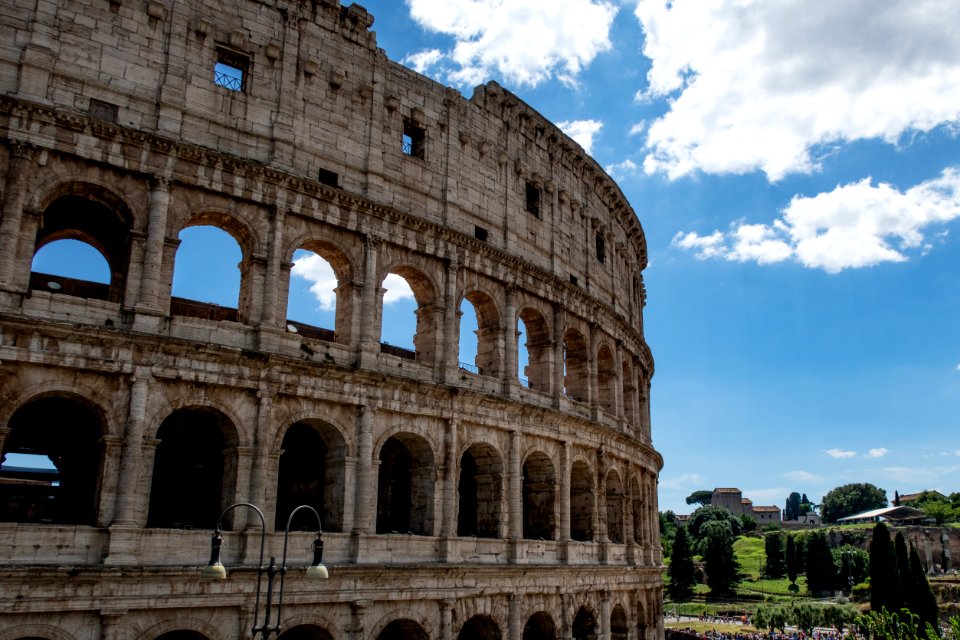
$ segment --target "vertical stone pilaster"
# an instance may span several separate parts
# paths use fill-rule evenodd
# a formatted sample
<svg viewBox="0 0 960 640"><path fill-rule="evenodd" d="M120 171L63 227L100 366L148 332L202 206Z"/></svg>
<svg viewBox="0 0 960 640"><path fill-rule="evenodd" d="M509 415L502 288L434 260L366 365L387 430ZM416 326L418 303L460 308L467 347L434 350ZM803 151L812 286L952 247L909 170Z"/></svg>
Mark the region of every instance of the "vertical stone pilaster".
<svg viewBox="0 0 960 640"><path fill-rule="evenodd" d="M100 440L103 453L103 463L102 476L103 480L100 487L99 500L97 511L97 526L102 527L108 526L114 519L118 491L119 469L121 462L121 454L124 438L112 435L103 435Z"/></svg>
<svg viewBox="0 0 960 640"><path fill-rule="evenodd" d="M4 200L0 215L0 268L0 288L14 289L15 265L19 256L22 219L26 196L26 183L33 176L37 151L32 145L13 143L10 152L9 166L5 177Z"/></svg>
<svg viewBox="0 0 960 640"><path fill-rule="evenodd" d="M368 605L367 601L358 601L350 602L351 614L351 625L349 631L349 636L350 640L364 640L365 620L365 612Z"/></svg>
<svg viewBox="0 0 960 640"><path fill-rule="evenodd" d="M586 399L590 406L591 416L593 420L600 420L603 414L603 410L599 402L598 379L597 336L600 329L597 323L591 322L589 326L588 347L589 351L588 355L589 381L587 392L588 397Z"/></svg>
<svg viewBox="0 0 960 640"><path fill-rule="evenodd" d="M118 485L118 497L112 527L133 527L144 524L136 520L135 513L136 501L141 497L137 489L139 483L143 444L145 415L151 377L149 368L138 368L131 379L128 410Z"/></svg>
<svg viewBox="0 0 960 640"><path fill-rule="evenodd" d="M522 640L523 622L521 618L521 597L515 593L508 594L508 625L509 631L508 636L508 640Z"/></svg>
<svg viewBox="0 0 960 640"><path fill-rule="evenodd" d="M439 632L439 640L452 640L453 635L452 624L452 610L454 605L454 601L450 599L442 599L438 602L439 610L440 625Z"/></svg>
<svg viewBox="0 0 960 640"><path fill-rule="evenodd" d="M373 424L376 408L368 399L368 404L358 407L357 424L357 448L358 454L355 493L354 527L352 532L351 551L351 561L357 563L362 560L362 547L363 537L371 532L375 496L374 492L373 437Z"/></svg>
<svg viewBox="0 0 960 640"><path fill-rule="evenodd" d="M554 408L560 408L564 391L564 371L565 367L564 354L564 316L563 311L559 304L555 304L553 308L554 360L553 403Z"/></svg>
<svg viewBox="0 0 960 640"><path fill-rule="evenodd" d="M625 430L625 414L623 384L623 349L621 340L615 340L614 364L615 376L614 391L615 413L617 420L621 430Z"/></svg>
<svg viewBox="0 0 960 640"><path fill-rule="evenodd" d="M516 546L523 537L523 483L521 453L521 435L519 431L510 431L510 439L509 476L510 480L509 513L508 515L510 538L515 547L513 560L516 561Z"/></svg>
<svg viewBox="0 0 960 640"><path fill-rule="evenodd" d="M164 254L164 243L166 235L166 227L170 198L170 180L164 177L153 177L149 197L147 235L144 250L143 265L138 299L135 308L139 312L160 314L161 271Z"/></svg>
<svg viewBox="0 0 960 640"><path fill-rule="evenodd" d="M457 275L459 268L456 258L452 258L448 263L445 274L444 315L443 338L438 365L436 368L438 381L452 383L456 378L458 367L458 351L455 346L457 343L459 311L457 304Z"/></svg>
<svg viewBox="0 0 960 640"><path fill-rule="evenodd" d="M376 319L381 316L378 312L378 300L383 294L378 294L380 287L377 275L377 256L381 240L369 234L365 239L364 264L364 278L361 296L360 331L360 338L357 348L357 364L360 368L369 369L375 368L379 349L377 331L379 327Z"/></svg>
<svg viewBox="0 0 960 640"><path fill-rule="evenodd" d="M600 603L599 640L611 640L611 595L608 589L600 592Z"/></svg>
<svg viewBox="0 0 960 640"><path fill-rule="evenodd" d="M283 257L281 254L282 248L285 211L281 208L275 207L270 210L270 242L267 255L266 270L262 293L262 305L261 324L272 329L280 329L285 315L280 313L281 307L285 310L285 301L278 300L278 291L282 289L280 278Z"/></svg>
<svg viewBox="0 0 960 640"><path fill-rule="evenodd" d="M516 308L516 294L514 285L506 285L504 292L504 315L503 338L504 347L503 394L507 397L513 397L516 393L516 388L518 384L517 376L518 362L518 343Z"/></svg>

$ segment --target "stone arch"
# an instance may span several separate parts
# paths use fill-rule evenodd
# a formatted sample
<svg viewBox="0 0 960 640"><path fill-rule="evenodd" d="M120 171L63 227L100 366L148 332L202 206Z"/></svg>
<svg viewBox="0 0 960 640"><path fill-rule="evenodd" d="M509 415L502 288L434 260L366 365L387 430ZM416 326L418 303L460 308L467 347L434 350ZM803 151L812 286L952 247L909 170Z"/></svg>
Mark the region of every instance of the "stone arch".
<svg viewBox="0 0 960 640"><path fill-rule="evenodd" d="M194 635L186 635L182 640L226 640L227 636L226 631L205 620L187 616L179 616L163 620L149 627L137 636L136 640L159 640L164 637L169 638L168 634L182 632Z"/></svg>
<svg viewBox="0 0 960 640"><path fill-rule="evenodd" d="M584 605L579 608L572 623L572 636L573 640L596 640L598 634L597 621L595 613L592 609Z"/></svg>
<svg viewBox="0 0 960 640"><path fill-rule="evenodd" d="M472 305L476 313L478 327L476 331L477 349L474 365L478 374L495 377L500 377L502 373L502 330L500 321L501 313L493 296L479 288L471 288L464 292L463 299ZM463 338L461 334L461 343Z"/></svg>
<svg viewBox="0 0 960 640"><path fill-rule="evenodd" d="M432 636L429 628L424 621L406 617L393 617L398 614L394 611L389 618L382 619L375 627L376 632L370 636L378 640L429 640Z"/></svg>
<svg viewBox="0 0 960 640"><path fill-rule="evenodd" d="M238 266L240 273L238 299L235 307L221 306L177 297L171 298L170 314L213 320L223 320L245 322L253 315L255 280L254 274L255 256L259 255L260 242L256 232L247 222L232 212L220 209L206 208L187 216L174 231L178 235L187 228L201 226L210 226L228 234L240 247L241 259ZM173 274L175 277L177 266L174 256Z"/></svg>
<svg viewBox="0 0 960 640"><path fill-rule="evenodd" d="M594 539L594 532L593 528L595 504L594 487L594 475L589 465L582 461L577 460L571 466L570 489L570 538L575 541L589 541Z"/></svg>
<svg viewBox="0 0 960 640"><path fill-rule="evenodd" d="M202 388L196 393L183 396L162 404L151 414L145 424L158 426L152 435L158 437L159 427L162 421L178 410L202 407L212 410L224 416L231 429L225 435L230 446L247 447L253 446L254 434L239 430L246 422L235 408L224 402L219 397L206 393L206 388Z"/></svg>
<svg viewBox="0 0 960 640"><path fill-rule="evenodd" d="M568 327L564 334L563 341L564 365L564 392L571 399L583 402L589 400L589 381L590 375L588 343L583 333L575 327Z"/></svg>
<svg viewBox="0 0 960 640"><path fill-rule="evenodd" d="M628 624L626 612L622 605L617 604L612 608L609 626L610 630L610 640L627 640L628 636Z"/></svg>
<svg viewBox="0 0 960 640"><path fill-rule="evenodd" d="M379 457L376 532L381 533L412 533L418 535L432 535L434 522L434 491L436 471L436 463L433 450L427 440L421 436L407 432L398 432L386 439L379 450Z"/></svg>
<svg viewBox="0 0 960 640"><path fill-rule="evenodd" d="M286 629L280 635L278 640L335 640L333 635L323 626L312 624L303 624L291 625L287 622Z"/></svg>
<svg viewBox="0 0 960 640"><path fill-rule="evenodd" d="M334 621L327 616L320 614L315 607L305 607L298 613L290 614L285 607L283 624L284 632L279 636L284 640L339 640L344 634L338 628ZM304 627L309 631L315 631L319 635L297 638L287 638L286 633L298 627ZM325 638L322 634L326 634Z"/></svg>
<svg viewBox="0 0 960 640"><path fill-rule="evenodd" d="M495 621L488 615L475 615L469 619L463 624L457 637L457 640L500 640L501 636L501 632Z"/></svg>
<svg viewBox="0 0 960 640"><path fill-rule="evenodd" d="M156 432L158 443L154 458L147 527L214 529L221 510L232 502L237 480L237 454L238 434L235 426L225 414L210 406L194 405L173 410L162 422Z"/></svg>
<svg viewBox="0 0 960 640"><path fill-rule="evenodd" d="M530 616L525 624L522 634L522 640L556 640L557 636L557 629L552 617L546 611L539 611Z"/></svg>
<svg viewBox="0 0 960 640"><path fill-rule="evenodd" d="M547 454L536 450L525 459L522 468L523 538L552 540L555 536L556 524L555 494L556 490L556 475L554 463Z"/></svg>
<svg viewBox="0 0 960 640"><path fill-rule="evenodd" d="M275 529L281 531L285 529L291 512L298 506L306 504L315 508L320 516L323 531L342 532L346 482L346 463L348 447L340 431L327 421L319 419L306 419L295 422L286 429L281 444L277 481ZM316 525L314 516L305 510L298 513L290 524L291 531L303 528L313 530Z"/></svg>
<svg viewBox="0 0 960 640"><path fill-rule="evenodd" d="M526 338L524 347L527 353L527 363L523 372L529 388L546 393L551 387L551 378L550 353L552 342L550 330L545 315L538 309L532 306L522 306L514 323L523 323L523 332Z"/></svg>
<svg viewBox="0 0 960 640"><path fill-rule="evenodd" d="M49 640L76 640L76 637L67 631L57 626L46 624L25 624L16 626L0 631L0 640L22 640L35 638L39 638Z"/></svg>
<svg viewBox="0 0 960 640"><path fill-rule="evenodd" d="M123 427L122 422L126 416L125 407L116 407L114 398L97 387L79 382L72 379L67 383L59 379L53 379L40 382L21 388L16 387L12 384L0 391L0 426L8 424L12 416L20 407L33 400L48 396L62 395L78 397L95 406L101 413L106 430L103 435L121 435Z"/></svg>
<svg viewBox="0 0 960 640"><path fill-rule="evenodd" d="M610 542L621 544L625 542L624 525L624 502L623 487L618 473L615 469L611 469L606 473L605 490L606 524L607 536Z"/></svg>
<svg viewBox="0 0 960 640"><path fill-rule="evenodd" d="M498 537L500 528L503 490L503 463L499 452L489 444L474 443L461 455L458 488L458 524L457 535L490 538Z"/></svg>
<svg viewBox="0 0 960 640"><path fill-rule="evenodd" d="M604 342L598 347L596 356L597 360L597 396L600 407L608 414L616 417L616 391L617 377L615 367L614 350Z"/></svg>
<svg viewBox="0 0 960 640"><path fill-rule="evenodd" d="M437 304L438 288L433 279L422 269L405 262L398 262L382 270L380 278L379 301L377 308L379 316L379 324L382 336L385 313L383 301L383 282L388 275L394 274L404 279L410 288L417 304L416 317L416 327L413 339L413 358L424 364L433 364L440 353L440 347L442 308ZM403 349L391 349L386 344L383 351L404 357Z"/></svg>
<svg viewBox="0 0 960 640"><path fill-rule="evenodd" d="M77 393L49 391L32 397L16 408L6 425L10 430L2 442L2 461L11 453L46 456L56 471L33 468L5 468L2 475L27 482L0 482L0 521L15 522L48 522L57 524L96 525L100 490L104 477L104 452L101 438L107 434L107 421L103 409Z"/></svg>
<svg viewBox="0 0 960 640"><path fill-rule="evenodd" d="M283 284L287 286L287 293L278 304L284 304L288 324L292 324L306 337L333 341L343 344L350 344L353 338L354 302L354 281L357 277L358 271L352 256L337 243L326 239L317 239L315 233L303 235L287 252L283 263L286 273ZM335 297L334 321L331 335L322 329L330 331L331 327L321 327L315 322L291 319L290 302L296 294L293 285L293 270L287 266L294 263L294 255L297 250L305 250L315 254L329 265L336 279L336 287L332 290ZM311 327L322 331L310 332Z"/></svg>
<svg viewBox="0 0 960 640"><path fill-rule="evenodd" d="M44 194L37 234L32 256L46 246L59 240L76 240L92 247L103 257L109 267L110 281L106 285L63 276L31 272L30 290L39 290L117 302L121 302L126 289L126 280L128 275L134 222L133 214L123 197L106 186L85 181L71 181L56 185Z"/></svg>

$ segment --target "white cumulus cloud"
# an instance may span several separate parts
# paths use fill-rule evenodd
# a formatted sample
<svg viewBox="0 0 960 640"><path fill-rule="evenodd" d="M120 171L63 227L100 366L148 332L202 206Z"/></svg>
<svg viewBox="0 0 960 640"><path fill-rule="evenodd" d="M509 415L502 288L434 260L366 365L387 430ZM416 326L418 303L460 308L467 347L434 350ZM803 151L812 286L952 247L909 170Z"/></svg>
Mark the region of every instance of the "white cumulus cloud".
<svg viewBox="0 0 960 640"><path fill-rule="evenodd" d="M811 197L795 196L772 224L750 224L735 222L727 233L717 230L704 237L692 232L678 232L673 239L673 246L694 252L699 259L718 258L733 261L769 264L792 260L806 267L836 273L846 269L872 266L885 262L904 262L913 254L925 254L932 247L924 235L929 228L960 218L960 169L948 168L938 177L901 191L886 183L875 184L868 178L859 182L838 186L834 190ZM934 234L939 243L946 236Z"/></svg>
<svg viewBox="0 0 960 640"><path fill-rule="evenodd" d="M834 448L824 451L827 455L836 459L845 459L852 458L856 456L856 452L855 451Z"/></svg>
<svg viewBox="0 0 960 640"><path fill-rule="evenodd" d="M419 73L426 73L443 58L442 52L438 49L429 49L409 55L402 60L404 64L409 66Z"/></svg>
<svg viewBox="0 0 960 640"><path fill-rule="evenodd" d="M389 305L404 300L414 300L415 296L407 281L402 277L396 274L388 274L383 281L382 286L386 290L383 297L383 305Z"/></svg>
<svg viewBox="0 0 960 640"><path fill-rule="evenodd" d="M868 452L864 454L864 457L869 458L880 458L885 456L889 451L885 448L882 447L878 448L871 448Z"/></svg>
<svg viewBox="0 0 960 640"><path fill-rule="evenodd" d="M960 39L955 36L960 17L960 4L951 0L845 0L841 2L722 0L707 3L690 0L639 0L635 11L645 33L643 53L651 62L646 87L638 93L638 99L669 98L669 111L650 125L647 140L650 152L644 163L647 172L665 171L672 179L697 171L713 173L743 173L760 169L773 181L793 172L809 172L818 168L817 146L859 139L879 138L894 143L906 132L923 131L960 121Z"/></svg>
<svg viewBox="0 0 960 640"><path fill-rule="evenodd" d="M418 59L424 63L421 72L430 67L439 67L438 75L458 85L478 85L495 75L517 85L535 86L553 77L569 83L575 82L580 71L598 55L611 47L609 32L618 7L616 2L598 0L407 0L412 18L427 30L451 36L456 40L453 48L442 53L442 58L432 55Z"/></svg>
<svg viewBox="0 0 960 640"><path fill-rule="evenodd" d="M295 259L291 274L310 282L309 292L317 299L320 309L326 311L334 310L336 306L336 297L334 290L337 286L337 278L329 263L318 255L310 252Z"/></svg>
<svg viewBox="0 0 960 640"><path fill-rule="evenodd" d="M588 154L592 154L592 148L594 136L599 132L603 125L602 121L587 120L564 121L555 123L562 131L579 144Z"/></svg>
<svg viewBox="0 0 960 640"><path fill-rule="evenodd" d="M605 166L605 170L612 178L619 180L629 175L633 175L637 173L639 169L638 165L630 159L628 158L621 162Z"/></svg>

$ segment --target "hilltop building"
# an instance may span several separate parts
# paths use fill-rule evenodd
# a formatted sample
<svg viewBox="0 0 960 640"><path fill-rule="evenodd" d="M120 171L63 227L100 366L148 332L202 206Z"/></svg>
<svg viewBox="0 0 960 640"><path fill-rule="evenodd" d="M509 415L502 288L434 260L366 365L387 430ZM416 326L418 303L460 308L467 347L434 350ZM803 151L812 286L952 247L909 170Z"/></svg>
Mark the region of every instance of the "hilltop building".
<svg viewBox="0 0 960 640"><path fill-rule="evenodd" d="M754 518L761 525L781 522L781 509L777 506L754 506L751 500L742 496L742 491L736 488L714 488L710 504L714 506L720 506L725 508L735 515L748 515Z"/></svg>
<svg viewBox="0 0 960 640"><path fill-rule="evenodd" d="M476 88L469 99L386 58L365 8L332 0L48 0L6 3L0 18L0 383L0 447L10 466L0 467L0 640L224 640L246 637L253 623L258 555L264 529L267 556L281 556L287 519L298 504L314 506L322 518L329 581L307 581L313 521L294 522L283 602L284 640L652 640L664 637L656 480L663 463L651 440L649 392L655 364L643 334L645 238L639 219L616 184L579 145L514 95L492 82ZM177 263L183 229L210 226L232 237L241 257L236 305L218 306L172 294L174 277L205 278ZM337 278L335 326L313 326L287 317L293 255L304 248L329 262ZM390 273L408 281L417 302L414 350L383 344L383 281ZM106 282L33 269L34 257L65 240L80 241L104 257ZM263 511L233 510L224 521L225 582L200 578L220 510L246 501ZM476 360L459 362L460 305L476 309ZM14 456L49 458L57 472L31 470ZM518 376L519 350L530 362Z"/></svg>

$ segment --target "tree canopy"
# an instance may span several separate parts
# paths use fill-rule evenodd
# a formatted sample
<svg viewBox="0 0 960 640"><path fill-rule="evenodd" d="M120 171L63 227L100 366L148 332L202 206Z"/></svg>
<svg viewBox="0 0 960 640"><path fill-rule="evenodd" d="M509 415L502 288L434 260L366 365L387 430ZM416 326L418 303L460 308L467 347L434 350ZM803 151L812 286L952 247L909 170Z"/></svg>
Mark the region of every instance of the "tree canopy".
<svg viewBox="0 0 960 640"><path fill-rule="evenodd" d="M784 577L786 571L785 564L783 536L779 532L767 533L764 538L764 542L766 561L764 571L764 576L775 579Z"/></svg>
<svg viewBox="0 0 960 640"><path fill-rule="evenodd" d="M676 532L673 543L670 566L668 572L670 579L668 591L673 601L678 602L688 600L692 594L695 581L695 570L689 541L685 527L679 527Z"/></svg>
<svg viewBox="0 0 960 640"><path fill-rule="evenodd" d="M824 522L834 523L840 518L862 512L887 506L888 502L885 490L881 489L870 483L853 483L834 488L823 497L821 508L821 514Z"/></svg>
<svg viewBox="0 0 960 640"><path fill-rule="evenodd" d="M707 582L710 587L712 595L730 593L739 580L739 567L736 560L733 546L734 536L729 521L714 520L704 523L701 533L704 549L703 557L707 574Z"/></svg>
<svg viewBox="0 0 960 640"><path fill-rule="evenodd" d="M799 510L801 502L801 496L799 492L791 492L787 498L783 515L784 520L790 521L798 519L800 514Z"/></svg>
<svg viewBox="0 0 960 640"><path fill-rule="evenodd" d="M710 505L712 497L712 491L706 490L697 490L686 497L686 504L690 505L693 504L698 504L702 506Z"/></svg>
<svg viewBox="0 0 960 640"><path fill-rule="evenodd" d="M834 560L825 531L819 530L813 532L809 537L807 543L805 572L807 577L807 584L809 589L814 592L823 591L832 591L835 587L837 578Z"/></svg>
<svg viewBox="0 0 960 640"><path fill-rule="evenodd" d="M719 506L707 505L697 509L690 515L686 526L692 542L696 546L702 539L701 529L706 522L715 521L728 522L733 536L740 535L742 528L742 522L738 517L733 515L728 509Z"/></svg>

